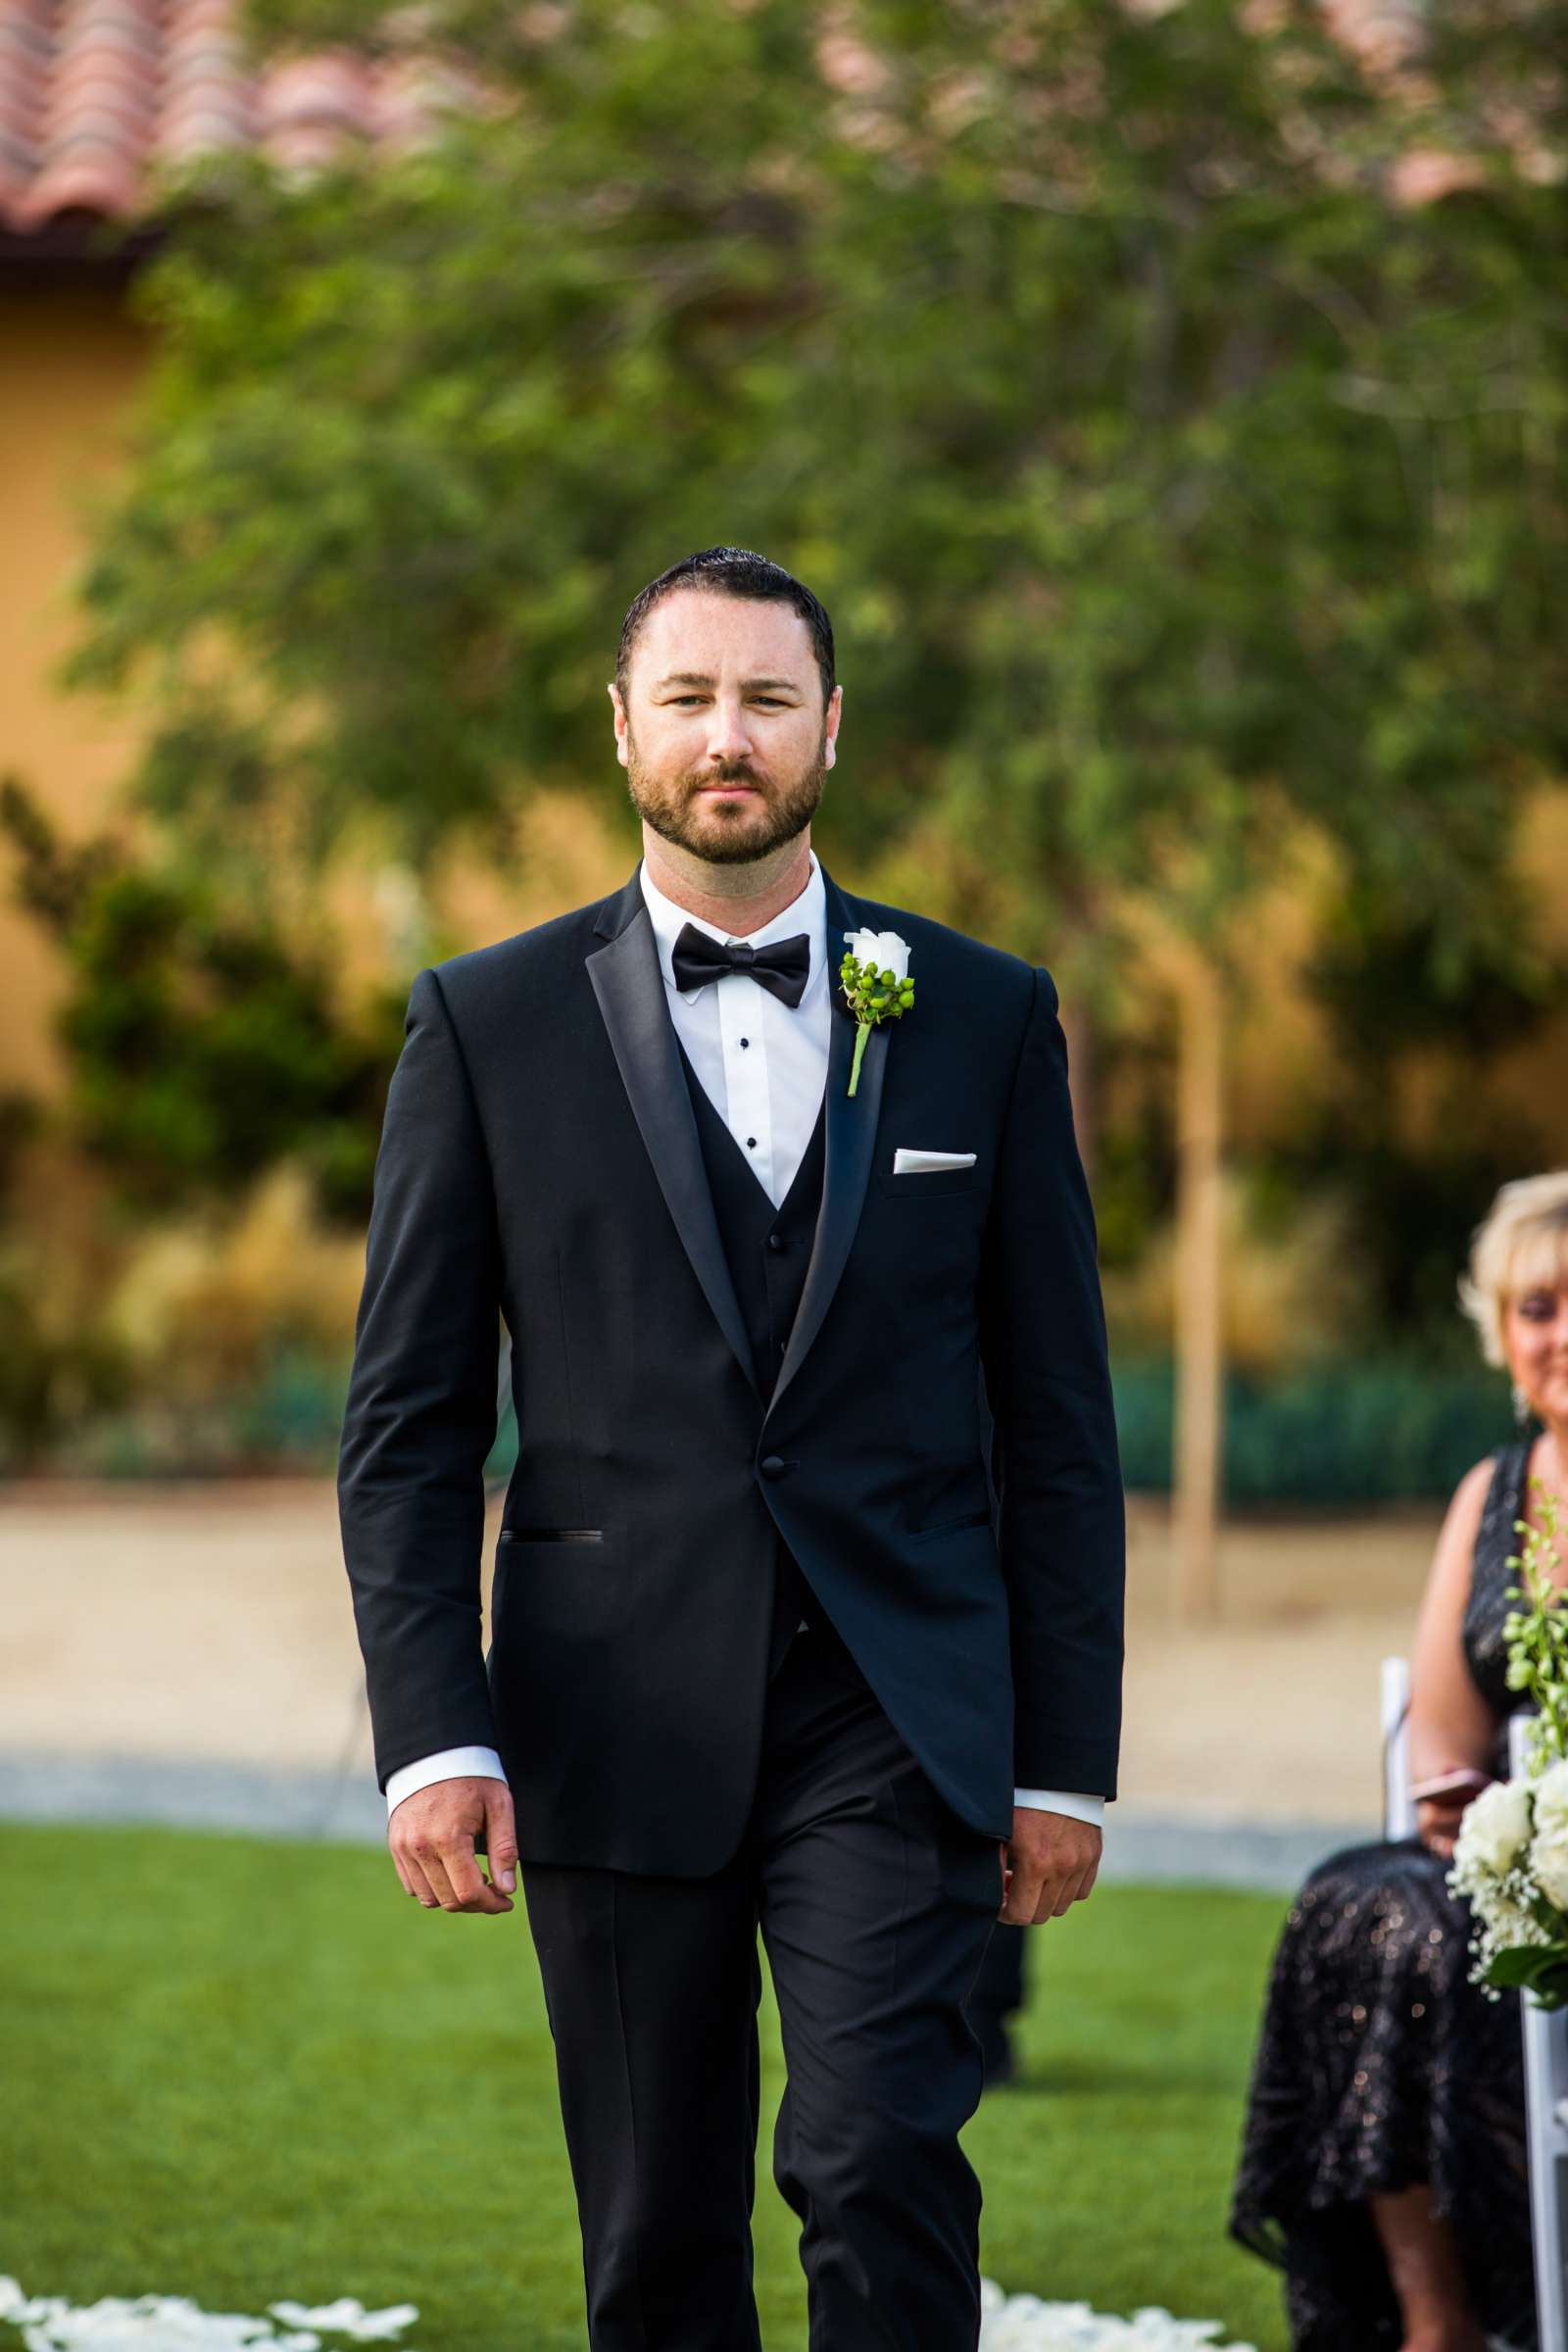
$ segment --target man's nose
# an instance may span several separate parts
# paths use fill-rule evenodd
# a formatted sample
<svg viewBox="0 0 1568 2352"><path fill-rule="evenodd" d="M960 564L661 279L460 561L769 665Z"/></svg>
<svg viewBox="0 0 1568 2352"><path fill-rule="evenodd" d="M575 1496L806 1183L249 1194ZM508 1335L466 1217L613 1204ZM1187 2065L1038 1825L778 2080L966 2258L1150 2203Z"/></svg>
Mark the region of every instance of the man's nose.
<svg viewBox="0 0 1568 2352"><path fill-rule="evenodd" d="M747 756L752 748L752 741L739 701L728 703L721 699L715 705L710 727L708 748L710 757L730 760Z"/></svg>

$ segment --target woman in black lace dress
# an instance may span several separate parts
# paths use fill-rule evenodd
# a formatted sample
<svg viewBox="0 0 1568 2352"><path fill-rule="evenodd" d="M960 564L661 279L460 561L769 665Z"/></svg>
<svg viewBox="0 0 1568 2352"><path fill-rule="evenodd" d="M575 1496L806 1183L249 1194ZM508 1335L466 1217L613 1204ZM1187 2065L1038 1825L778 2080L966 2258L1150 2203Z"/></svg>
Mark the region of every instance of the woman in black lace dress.
<svg viewBox="0 0 1568 2352"><path fill-rule="evenodd" d="M1286 2307L1295 2352L1539 2352L1529 2208L1520 2003L1515 1991L1494 2000L1469 1982L1472 1908L1445 1886L1463 1799L1418 1805L1416 1836L1343 1848L1313 1869L1294 1901L1273 1959L1228 2220L1229 2234L1284 2271ZM1413 1651L1408 1761L1414 1782L1471 1765L1497 1779L1508 1777L1508 1717L1522 1702L1507 1687L1503 1627L1521 1541L1513 1522L1543 1523L1533 1480L1568 1499L1568 1170L1505 1186L1477 1235L1460 1296L1490 1360L1511 1370L1518 1416L1534 1413L1543 1426L1475 1464L1451 1498L1428 1581Z"/></svg>

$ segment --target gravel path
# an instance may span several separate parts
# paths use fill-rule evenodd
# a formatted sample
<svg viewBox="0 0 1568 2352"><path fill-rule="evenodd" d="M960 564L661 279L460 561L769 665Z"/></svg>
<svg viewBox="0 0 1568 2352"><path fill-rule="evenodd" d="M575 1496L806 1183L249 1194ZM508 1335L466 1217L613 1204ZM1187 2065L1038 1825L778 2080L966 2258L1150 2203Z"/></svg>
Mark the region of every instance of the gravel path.
<svg viewBox="0 0 1568 2352"><path fill-rule="evenodd" d="M385 1836L329 1479L169 1485L19 1481L0 1495L0 1815L38 1820L155 1820L357 1840ZM1103 1875L1290 1886L1322 1852L1378 1830L1377 1677L1382 1654L1408 1646L1442 1506L1320 1520L1253 1515L1228 1528L1222 1548L1223 1622L1209 1627L1175 1626L1168 1607L1169 1537L1163 1505L1129 1498L1128 1643L1121 1795L1107 1810ZM500 1517L492 1500L487 1554Z"/></svg>
<svg viewBox="0 0 1568 2352"><path fill-rule="evenodd" d="M337 1775L252 1766L217 1759L182 1758L170 1761L109 1753L76 1755L0 1752L0 1819L77 1823L146 1823L356 1844L385 1843L385 1800L360 1775L348 1783ZM1123 1807L1120 1800L1110 1811L1101 1876L1104 1881L1158 1881L1290 1890L1322 1855L1369 1834L1365 1823L1222 1823Z"/></svg>

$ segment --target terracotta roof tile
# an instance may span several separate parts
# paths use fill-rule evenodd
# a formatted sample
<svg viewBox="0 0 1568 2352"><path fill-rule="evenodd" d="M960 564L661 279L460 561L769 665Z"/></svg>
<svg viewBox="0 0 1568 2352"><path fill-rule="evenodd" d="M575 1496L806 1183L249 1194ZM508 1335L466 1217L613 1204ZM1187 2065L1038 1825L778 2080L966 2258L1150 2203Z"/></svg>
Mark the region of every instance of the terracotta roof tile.
<svg viewBox="0 0 1568 2352"><path fill-rule="evenodd" d="M375 60L342 49L283 58L257 73L243 65L236 0L0 0L0 251L74 252L99 220L133 224L149 198L152 170L234 148L256 148L288 170L308 170L355 139L399 151L430 137L448 106L505 106L476 74L405 46L400 55ZM1394 84L1420 49L1421 0L1319 0L1329 26L1377 83ZM1401 201L1422 201L1440 188L1434 159L1425 156L1406 175ZM533 0L519 9L519 22L546 38L564 13ZM426 13L421 0L411 0L397 20L415 42ZM846 53L838 58L839 78L864 69ZM1467 184L1450 171L1445 185Z"/></svg>
<svg viewBox="0 0 1568 2352"><path fill-rule="evenodd" d="M443 107L479 98L479 79L451 65L407 55L375 61L341 49L282 59L258 74L243 63L235 0L0 0L0 231L24 238L86 218L132 222L151 195L150 174L160 165L182 166L203 155L252 146L290 170L324 162L347 139L402 148L431 134Z"/></svg>

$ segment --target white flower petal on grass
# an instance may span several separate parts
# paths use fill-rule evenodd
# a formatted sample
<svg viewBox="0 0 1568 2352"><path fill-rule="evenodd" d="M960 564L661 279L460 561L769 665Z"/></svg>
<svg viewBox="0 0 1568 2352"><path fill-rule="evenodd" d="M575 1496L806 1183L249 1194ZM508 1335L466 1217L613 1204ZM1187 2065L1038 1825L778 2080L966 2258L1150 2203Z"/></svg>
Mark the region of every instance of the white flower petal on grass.
<svg viewBox="0 0 1568 2352"><path fill-rule="evenodd" d="M136 2298L106 2297L91 2305L74 2306L61 2297L25 2298L16 2279L0 2278L0 2324L20 2328L25 2352L324 2352L318 2326L354 2340L388 2342L418 2316L416 2306L406 2304L371 2313L352 2297L314 2311L294 2301L271 2305L272 2316L286 2323L283 2333L274 2328L271 2318L241 2314L205 2312L188 2298L153 2295Z"/></svg>
<svg viewBox="0 0 1568 2352"><path fill-rule="evenodd" d="M358 2342L389 2342L419 2315L412 2303L372 2312L351 2297L314 2308L286 2298L269 2305L270 2318L205 2312L187 2298L148 2295L131 2300L110 2297L79 2308L59 2297L27 2298L15 2278L0 2276L0 2326L20 2327L25 2352L321 2352L318 2329ZM1008 2297L994 2280L981 2282L981 2352L1193 2352L1194 2347L1213 2345L1216 2352L1255 2352L1249 2343L1220 2344L1222 2322L1180 2318L1159 2306L1142 2307L1128 2319L1097 2312L1086 2302L1048 2302L1027 2293ZM288 2331L275 2332L274 2319Z"/></svg>
<svg viewBox="0 0 1568 2352"><path fill-rule="evenodd" d="M149 2295L133 2299L107 2296L88 2306L72 2306L64 2298L42 2298L24 2308L24 2341L27 2352L245 2352L248 2347L267 2345L285 2351L268 2321L248 2315L205 2313L187 2298ZM318 2338L298 2346L296 2352L319 2352Z"/></svg>
<svg viewBox="0 0 1568 2352"><path fill-rule="evenodd" d="M1179 2319L1160 2306L1142 2307L1129 2319L1099 2313L1085 2302L1053 2303L1025 2293L1008 2298L995 2281L982 2280L980 2352L1187 2352L1194 2346L1216 2344L1218 2352L1255 2352L1254 2346L1239 2342L1217 2346L1224 2323L1216 2320Z"/></svg>
<svg viewBox="0 0 1568 2352"><path fill-rule="evenodd" d="M387 2341L418 2317L417 2307L408 2303L373 2312L368 2311L356 2298L343 2297L331 2304L311 2309L293 2301L278 2301L268 2306L270 2313L288 2325L344 2333L359 2341Z"/></svg>

